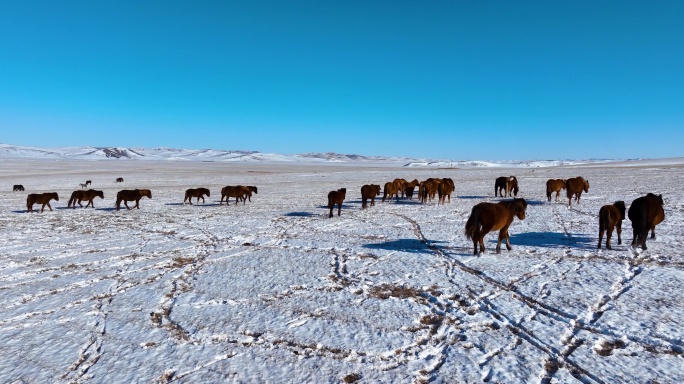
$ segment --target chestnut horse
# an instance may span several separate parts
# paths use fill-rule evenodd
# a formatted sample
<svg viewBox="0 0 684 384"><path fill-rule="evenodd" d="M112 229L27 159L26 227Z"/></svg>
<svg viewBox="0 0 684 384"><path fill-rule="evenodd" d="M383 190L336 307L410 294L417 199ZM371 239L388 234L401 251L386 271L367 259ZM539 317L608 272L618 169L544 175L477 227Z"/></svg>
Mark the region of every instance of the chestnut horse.
<svg viewBox="0 0 684 384"><path fill-rule="evenodd" d="M439 184L438 189L439 202L441 202L442 206L445 202L446 198L448 198L450 204L450 198L455 188L453 180L450 178L443 178L441 183Z"/></svg>
<svg viewBox="0 0 684 384"><path fill-rule="evenodd" d="M392 197L396 196L397 203L399 199L399 188L397 184L393 182L387 182L384 186L384 191L383 195L382 202L385 202L385 200L391 201Z"/></svg>
<svg viewBox="0 0 684 384"><path fill-rule="evenodd" d="M33 207L32 209L33 204L37 203L42 205L40 212L42 213L46 204L51 212L52 210L50 203L50 199L54 199L55 201L59 201L58 194L55 192L47 192L49 193L33 194L29 194L27 197L27 212L33 212Z"/></svg>
<svg viewBox="0 0 684 384"><path fill-rule="evenodd" d="M338 206L338 217L341 213L341 207L346 195L346 188L342 188L335 191L329 192L328 197L328 208L330 209L329 218L333 218L333 210L336 203Z"/></svg>
<svg viewBox="0 0 684 384"><path fill-rule="evenodd" d="M512 249L509 239L508 228L516 216L522 221L525 217L525 212L527 205L526 201L522 198L494 203L483 202L476 205L472 208L471 214L467 221L465 228L465 233L468 239L472 239L474 246L474 255L478 255L478 242L482 253L485 249L483 238L486 234L493 230L500 230L497 243L496 252L500 254L502 240L506 240L506 246L509 251Z"/></svg>
<svg viewBox="0 0 684 384"><path fill-rule="evenodd" d="M393 181L397 188L397 190L401 195L402 199L405 195L405 188L408 183L406 179L400 178L395 178Z"/></svg>
<svg viewBox="0 0 684 384"><path fill-rule="evenodd" d="M192 204L192 198L195 197L197 198L197 203L199 203L199 199L201 198L203 202L204 205L205 202L204 195L205 195L210 198L210 193L209 189L205 188L198 188L196 189L188 189L186 190L184 199L183 203L184 205L187 200L191 206Z"/></svg>
<svg viewBox="0 0 684 384"><path fill-rule="evenodd" d="M250 192L247 195L248 198L251 203L251 196L253 191L254 194L258 194L258 190L256 186L248 186L245 188L248 188ZM244 197L243 195L243 199L244 201Z"/></svg>
<svg viewBox="0 0 684 384"><path fill-rule="evenodd" d="M361 189L362 203L362 209L367 208L367 200L371 198L371 206L374 206L375 197L380 195L380 185L370 184L372 185L363 185Z"/></svg>
<svg viewBox="0 0 684 384"><path fill-rule="evenodd" d="M251 189L248 187L237 185L239 186L226 186L220 190L222 195L221 198L220 203L222 206L224 198L226 199L226 204L229 205L229 200L232 196L236 198L236 206L240 198L243 200L243 205L244 205L248 195L251 195Z"/></svg>
<svg viewBox="0 0 684 384"><path fill-rule="evenodd" d="M117 193L116 204L116 211L120 210L120 204L122 201L128 210L132 209L127 205L127 201L135 201L136 203L134 207L135 208L139 209L139 202L142 197L147 197L151 199L152 197L151 191L148 189L137 189L133 190L122 190Z"/></svg>
<svg viewBox="0 0 684 384"><path fill-rule="evenodd" d="M569 206L571 206L572 197L575 196L578 204L580 203L580 198L583 191L588 193L589 187L589 182L579 175L578 177L567 179L565 185L567 195L569 202Z"/></svg>
<svg viewBox="0 0 684 384"><path fill-rule="evenodd" d="M633 239L631 245L633 248L640 244L643 250L647 250L646 241L649 229L652 231L652 238L655 238L655 226L664 220L663 200L661 195L657 195L649 193L645 196L639 197L633 201L628 211L628 216L632 223L633 233Z"/></svg>
<svg viewBox="0 0 684 384"><path fill-rule="evenodd" d="M74 209L77 202L81 208L83 207L81 203L84 199L88 201L86 208L91 205L92 205L94 209L94 198L97 197L104 198L102 191L90 189L86 191L81 190L77 190L72 193L69 201L68 202L68 207L72 207L72 205Z"/></svg>
<svg viewBox="0 0 684 384"><path fill-rule="evenodd" d="M429 199L430 201L434 198L437 193L441 183L442 179L429 178L422 182L419 189L420 199L421 203L425 203Z"/></svg>
<svg viewBox="0 0 684 384"><path fill-rule="evenodd" d="M624 201L617 201L611 205L604 205L599 212L599 237L597 249L601 249L601 244L604 232L606 232L606 249L612 249L610 242L612 235L613 229L616 228L618 237L618 245L622 244L621 236L622 228L622 222L625 218L626 207Z"/></svg>
<svg viewBox="0 0 684 384"><path fill-rule="evenodd" d="M548 201L550 202L553 191L556 193L556 202L559 198L560 191L565 189L566 180L562 179L549 179L546 183L546 193Z"/></svg>

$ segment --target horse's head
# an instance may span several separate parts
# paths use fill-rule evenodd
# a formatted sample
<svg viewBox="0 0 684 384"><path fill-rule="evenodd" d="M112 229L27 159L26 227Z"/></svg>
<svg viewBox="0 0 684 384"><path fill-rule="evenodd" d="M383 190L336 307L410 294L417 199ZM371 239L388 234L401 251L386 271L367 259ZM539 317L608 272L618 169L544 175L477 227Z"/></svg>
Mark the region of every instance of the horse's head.
<svg viewBox="0 0 684 384"><path fill-rule="evenodd" d="M588 194L589 186L589 182L588 180L584 180L584 192L587 192Z"/></svg>
<svg viewBox="0 0 684 384"><path fill-rule="evenodd" d="M381 189L380 185L371 184L371 190L373 190L375 191L375 195L378 196L381 194Z"/></svg>
<svg viewBox="0 0 684 384"><path fill-rule="evenodd" d="M95 193L97 197L101 197L99 198L104 199L103 191L94 191L97 193Z"/></svg>
<svg viewBox="0 0 684 384"><path fill-rule="evenodd" d="M625 218L626 207L624 201L616 201L613 205L617 208L620 214L620 219L622 220L626 219Z"/></svg>
<svg viewBox="0 0 684 384"><path fill-rule="evenodd" d="M202 192L204 192L208 198L209 196L210 198L210 190L205 188L202 188Z"/></svg>
<svg viewBox="0 0 684 384"><path fill-rule="evenodd" d="M514 198L514 199L511 205L512 211L517 217L521 220L525 219L526 215L527 202L526 202L524 198Z"/></svg>
<svg viewBox="0 0 684 384"><path fill-rule="evenodd" d="M59 198L57 193L55 192L53 193L52 193L49 195L53 198L55 199L53 200L59 201Z"/></svg>
<svg viewBox="0 0 684 384"><path fill-rule="evenodd" d="M517 182L513 189L513 193L515 197L516 195L516 198L519 190L519 189L517 185Z"/></svg>

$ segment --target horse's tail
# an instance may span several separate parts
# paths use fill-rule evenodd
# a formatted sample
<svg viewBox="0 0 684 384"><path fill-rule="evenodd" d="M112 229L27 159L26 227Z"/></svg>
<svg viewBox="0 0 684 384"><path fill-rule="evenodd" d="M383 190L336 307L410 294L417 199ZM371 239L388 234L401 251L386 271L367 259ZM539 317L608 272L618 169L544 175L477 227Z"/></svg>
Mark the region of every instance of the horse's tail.
<svg viewBox="0 0 684 384"><path fill-rule="evenodd" d="M480 208L476 204L473 208L465 226L465 234L468 240L472 240L476 233L478 232L480 224L479 221L480 212Z"/></svg>
<svg viewBox="0 0 684 384"><path fill-rule="evenodd" d="M76 201L75 194L76 193L72 193L72 194L68 202L68 207L71 207L73 203L75 206L75 199Z"/></svg>
<svg viewBox="0 0 684 384"><path fill-rule="evenodd" d="M551 182L549 180L546 185L546 194L548 201L551 201L552 190L551 186Z"/></svg>

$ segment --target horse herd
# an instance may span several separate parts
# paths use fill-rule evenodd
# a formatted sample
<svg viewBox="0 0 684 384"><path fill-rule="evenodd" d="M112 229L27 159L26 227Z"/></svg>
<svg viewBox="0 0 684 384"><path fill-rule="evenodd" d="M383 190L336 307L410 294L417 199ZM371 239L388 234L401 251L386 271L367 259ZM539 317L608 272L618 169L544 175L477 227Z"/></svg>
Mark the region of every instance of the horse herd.
<svg viewBox="0 0 684 384"><path fill-rule="evenodd" d="M513 200L506 200L495 203L483 202L474 206L465 226L465 234L468 239L473 241L474 255L485 251L484 236L495 229L499 231L496 252L500 252L502 243L505 239L506 249L511 250L508 229L516 216L519 220L524 220L528 203L522 198L517 198L519 190L518 179L514 176L503 176L495 179L495 197L513 197ZM622 244L622 222L625 218L625 212L632 223L633 234L632 247L641 246L645 251L648 231L651 230L651 238L655 239L655 227L665 219L662 195L649 194L635 199L627 210L624 202L620 201L601 207L599 214L599 238L597 247L599 250L605 233L607 249L612 249L611 244L612 232L616 230L618 237L618 244ZM443 204L450 199L455 187L453 180L449 178L429 178L423 181L414 180L410 182L404 179L398 178L384 184L382 191L380 185L374 184L363 185L361 189L362 209L366 209L370 199L370 206L375 206L375 198L383 192L382 202L391 202L393 197L398 201L400 197L412 200L416 187L421 204L438 197L438 204ZM579 205L582 192L589 192L589 181L581 177L567 179L549 179L546 183L546 193L549 203L555 191L557 202L561 190L565 190L569 207L574 199ZM225 199L227 206L231 197L235 197L235 204L242 200L244 204L251 199L252 193L258 193L257 186L225 186L221 190L220 205ZM116 210L119 210L122 202L129 209L127 202L135 201L133 208L139 208L139 202L143 197L152 198L150 189L119 190L116 197ZM88 201L86 208L94 205L93 201L95 197L104 198L103 191L87 189L73 191L67 207L82 206L81 202ZM42 204L41 213L47 205L51 211L50 200L60 200L56 192L29 194L27 198L27 212L33 212L33 204ZM339 217L346 194L346 187L328 193L329 218L333 218L333 209L337 205ZM196 197L196 203L205 202L204 196L210 197L210 191L206 188L195 188L186 190L183 204L188 203L192 205L192 199ZM13 191L24 191L23 185L14 185ZM79 186L84 188L91 184L89 180ZM116 182L123 182L123 178L118 178Z"/></svg>

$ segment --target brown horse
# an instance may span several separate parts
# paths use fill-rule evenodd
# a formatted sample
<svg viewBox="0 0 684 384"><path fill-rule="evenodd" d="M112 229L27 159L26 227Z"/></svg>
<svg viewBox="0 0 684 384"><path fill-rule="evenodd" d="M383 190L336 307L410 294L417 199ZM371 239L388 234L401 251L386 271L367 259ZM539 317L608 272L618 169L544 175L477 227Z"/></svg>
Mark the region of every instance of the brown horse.
<svg viewBox="0 0 684 384"><path fill-rule="evenodd" d="M546 193L548 201L550 202L553 191L556 193L556 202L559 198L560 191L565 189L566 180L562 179L549 179L546 184Z"/></svg>
<svg viewBox="0 0 684 384"><path fill-rule="evenodd" d="M328 197L328 208L330 209L329 218L333 218L333 210L336 203L338 206L338 217L341 213L341 207L346 195L346 188L342 188L335 191L329 192Z"/></svg>
<svg viewBox="0 0 684 384"><path fill-rule="evenodd" d="M393 181L397 188L397 190L401 195L402 199L405 195L405 188L408 183L406 179L400 178L395 178Z"/></svg>
<svg viewBox="0 0 684 384"><path fill-rule="evenodd" d="M242 198L244 206L246 199L247 201L247 196L251 194L251 191L249 187L243 186L237 185L239 186L227 186L222 188L221 192L222 196L221 197L220 203L222 206L224 198L226 199L226 204L229 205L229 200L232 196L236 198L236 206L238 202Z"/></svg>
<svg viewBox="0 0 684 384"><path fill-rule="evenodd" d="M420 199L421 203L425 203L428 200L432 200L438 192L442 179L429 178L422 182L419 189Z"/></svg>
<svg viewBox="0 0 684 384"><path fill-rule="evenodd" d="M443 205L445 202L446 198L448 198L450 204L450 198L455 188L454 181L450 178L443 178L441 183L439 184L438 189L439 202Z"/></svg>
<svg viewBox="0 0 684 384"><path fill-rule="evenodd" d="M516 196L519 190L517 178L514 176L509 176L507 177L498 177L495 181L495 197L499 196L504 197L511 197Z"/></svg>
<svg viewBox="0 0 684 384"><path fill-rule="evenodd" d="M116 211L120 210L120 204L122 201L128 210L132 209L127 205L127 201L135 201L136 203L134 207L135 208L139 209L139 202L142 197L147 197L151 199L152 197L151 191L148 189L137 189L133 190L122 190L117 193L116 204Z"/></svg>
<svg viewBox="0 0 684 384"><path fill-rule="evenodd" d="M372 185L363 185L361 189L362 203L362 209L367 208L367 200L370 199L371 201L371 206L374 206L375 197L380 195L380 185L370 184Z"/></svg>
<svg viewBox="0 0 684 384"><path fill-rule="evenodd" d="M33 207L32 209L33 204L37 203L42 205L40 212L42 213L46 204L51 212L52 210L50 203L50 199L54 199L55 201L59 201L58 194L55 192L47 192L49 193L35 194L29 194L27 197L27 212L33 212Z"/></svg>
<svg viewBox="0 0 684 384"><path fill-rule="evenodd" d="M26 189L22 186L24 185L14 185L13 187L13 191L23 191Z"/></svg>
<svg viewBox="0 0 684 384"><path fill-rule="evenodd" d="M412 181L407 183L404 188L404 195L410 199L412 199L415 189L415 187L420 185L420 183L416 178Z"/></svg>
<svg viewBox="0 0 684 384"><path fill-rule="evenodd" d="M399 197L399 192L397 184L393 182L389 182L385 183L384 188L382 202L385 202L385 200L391 201L392 197L396 195L396 200L398 203Z"/></svg>
<svg viewBox="0 0 684 384"><path fill-rule="evenodd" d="M599 239L597 249L601 249L601 244L604 232L606 232L606 249L612 249L610 243L612 235L613 229L616 228L618 237L618 245L622 244L621 236L622 228L622 222L625 218L626 207L624 201L617 201L611 205L604 205L599 212Z"/></svg>
<svg viewBox="0 0 684 384"><path fill-rule="evenodd" d="M474 255L478 255L478 242L480 245L480 251L485 252L483 237L492 230L500 230L497 243L496 252L500 254L502 240L506 240L506 246L509 251L512 249L509 239L508 228L516 216L522 221L525 217L525 212L527 205L526 201L522 198L494 203L482 202L473 207L465 227L465 233L468 239L472 239L474 246Z"/></svg>
<svg viewBox="0 0 684 384"><path fill-rule="evenodd" d="M69 201L68 202L68 207L73 207L74 209L77 202L81 208L83 207L81 203L84 199L88 201L86 208L91 205L94 209L94 198L97 197L104 198L102 191L90 189L86 191L81 190L77 190L72 193Z"/></svg>
<svg viewBox="0 0 684 384"><path fill-rule="evenodd" d="M579 175L578 177L567 179L565 185L567 195L569 202L569 206L571 206L572 197L575 196L578 204L580 203L580 198L583 191L588 193L589 187L589 182Z"/></svg>
<svg viewBox="0 0 684 384"><path fill-rule="evenodd" d="M646 241L649 229L652 231L652 238L655 238L654 230L656 225L664 220L663 200L662 195L657 195L649 193L645 196L639 197L633 201L628 211L628 216L632 223L633 233L633 238L631 246L635 247L640 244L643 250L647 250Z"/></svg>
<svg viewBox="0 0 684 384"><path fill-rule="evenodd" d="M254 194L258 194L258 188L255 186L248 186L245 188L248 188L250 192L247 195L248 198L251 203L251 201L252 191ZM243 199L244 201L244 197L243 195Z"/></svg>
<svg viewBox="0 0 684 384"><path fill-rule="evenodd" d="M124 179L121 177L117 178L116 180L117 184L119 182L124 182Z"/></svg>
<svg viewBox="0 0 684 384"><path fill-rule="evenodd" d="M183 205L187 200L191 206L192 204L192 198L195 197L197 198L197 203L199 203L199 199L201 198L203 202L204 205L205 201L204 196L205 195L210 198L210 193L209 189L205 188L199 188L195 189L186 189Z"/></svg>

